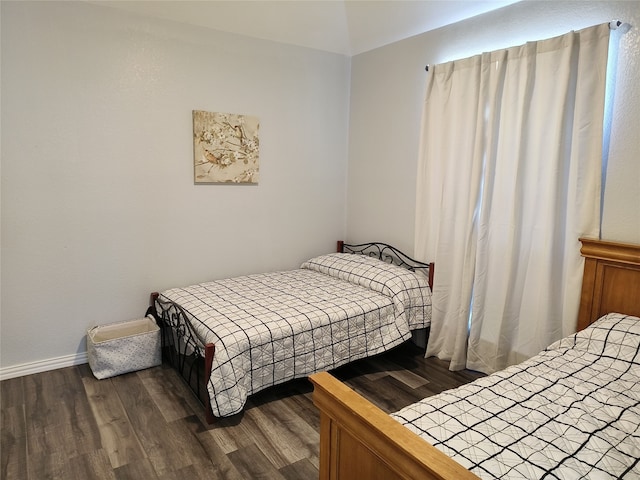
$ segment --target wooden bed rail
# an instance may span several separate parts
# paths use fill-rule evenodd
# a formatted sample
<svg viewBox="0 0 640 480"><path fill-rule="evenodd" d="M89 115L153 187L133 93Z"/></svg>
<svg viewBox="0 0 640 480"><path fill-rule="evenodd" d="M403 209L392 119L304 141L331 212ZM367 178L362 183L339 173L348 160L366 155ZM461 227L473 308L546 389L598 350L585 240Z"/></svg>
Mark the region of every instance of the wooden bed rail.
<svg viewBox="0 0 640 480"><path fill-rule="evenodd" d="M350 480L354 479L379 480L388 480L399 479L405 480L432 479L465 480L478 479L477 476L434 447L326 372L322 372L309 377L314 386L313 401L320 411L321 418L320 469L320 480Z"/></svg>

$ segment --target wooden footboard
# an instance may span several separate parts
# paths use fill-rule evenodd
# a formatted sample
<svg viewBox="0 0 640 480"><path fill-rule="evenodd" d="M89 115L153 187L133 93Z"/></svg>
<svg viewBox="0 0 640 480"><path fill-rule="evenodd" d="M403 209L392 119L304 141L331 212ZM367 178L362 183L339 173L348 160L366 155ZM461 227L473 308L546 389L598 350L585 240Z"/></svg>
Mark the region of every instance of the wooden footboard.
<svg viewBox="0 0 640 480"><path fill-rule="evenodd" d="M478 477L396 421L387 414L326 372L311 375L310 379L314 385L313 401L320 411L321 418L320 435L320 480L342 480L443 479L458 480L477 479Z"/></svg>

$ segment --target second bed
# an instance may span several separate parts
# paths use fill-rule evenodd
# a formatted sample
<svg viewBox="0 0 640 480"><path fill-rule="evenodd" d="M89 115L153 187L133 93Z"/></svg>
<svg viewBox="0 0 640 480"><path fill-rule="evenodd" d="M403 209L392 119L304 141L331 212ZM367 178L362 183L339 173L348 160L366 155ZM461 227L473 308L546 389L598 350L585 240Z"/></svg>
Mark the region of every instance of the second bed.
<svg viewBox="0 0 640 480"><path fill-rule="evenodd" d="M177 361L179 369L188 372L201 370L190 358L204 359L206 364L201 375L206 381L206 392L200 392L201 400L209 403L208 418L230 416L242 411L248 396L270 386L335 368L346 363L383 352L411 338L412 331L428 327L431 319L431 295L428 265L413 260L386 244L368 244L368 250L345 247L340 241L339 249L365 255L355 255L341 252L318 256L303 263L299 269L243 276L167 290L154 296L156 317L165 329L163 344ZM196 380L196 391L200 388L202 380Z"/></svg>

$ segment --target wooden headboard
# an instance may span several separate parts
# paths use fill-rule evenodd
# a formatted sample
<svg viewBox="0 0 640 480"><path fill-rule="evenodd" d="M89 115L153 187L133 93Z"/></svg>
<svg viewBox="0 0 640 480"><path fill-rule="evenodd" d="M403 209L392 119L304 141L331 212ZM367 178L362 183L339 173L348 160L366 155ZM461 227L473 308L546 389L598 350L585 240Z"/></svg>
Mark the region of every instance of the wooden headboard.
<svg viewBox="0 0 640 480"><path fill-rule="evenodd" d="M577 330L582 330L599 318L607 313L616 312L640 317L640 245L610 242L586 238L581 238L582 245L581 253L585 260L581 299L577 326Z"/></svg>

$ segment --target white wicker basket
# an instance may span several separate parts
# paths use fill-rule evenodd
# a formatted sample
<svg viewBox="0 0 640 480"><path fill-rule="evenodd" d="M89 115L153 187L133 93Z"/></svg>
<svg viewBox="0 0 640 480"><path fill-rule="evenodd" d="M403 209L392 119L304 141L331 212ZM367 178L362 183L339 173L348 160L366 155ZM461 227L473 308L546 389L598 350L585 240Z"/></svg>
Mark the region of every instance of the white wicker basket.
<svg viewBox="0 0 640 480"><path fill-rule="evenodd" d="M160 346L161 342L160 331L153 317L150 315L144 318L96 326L87 330L87 349L89 364L95 377L101 379L156 366L161 364L161 353Z"/></svg>

